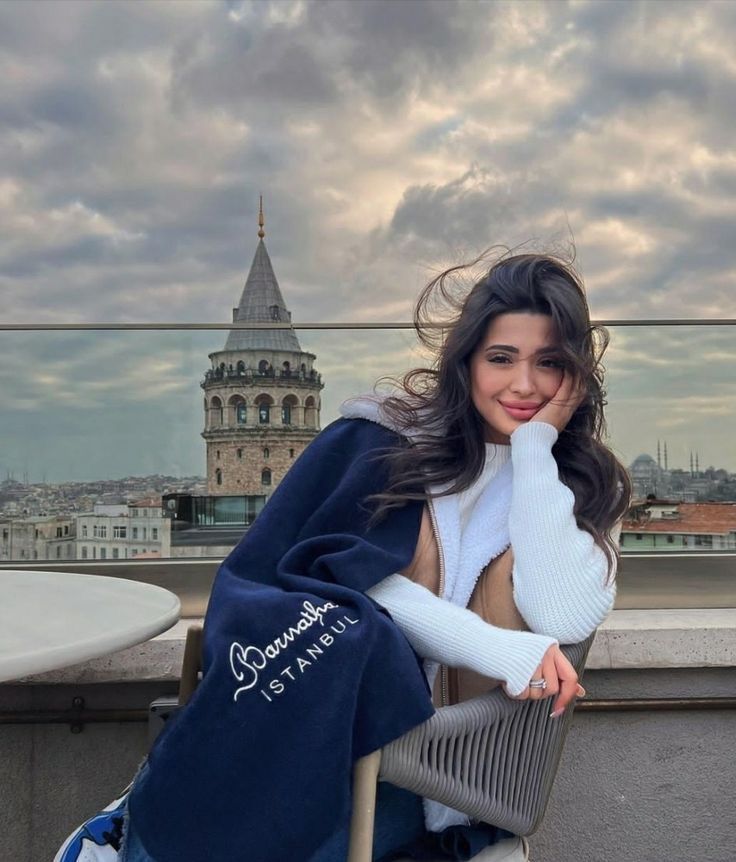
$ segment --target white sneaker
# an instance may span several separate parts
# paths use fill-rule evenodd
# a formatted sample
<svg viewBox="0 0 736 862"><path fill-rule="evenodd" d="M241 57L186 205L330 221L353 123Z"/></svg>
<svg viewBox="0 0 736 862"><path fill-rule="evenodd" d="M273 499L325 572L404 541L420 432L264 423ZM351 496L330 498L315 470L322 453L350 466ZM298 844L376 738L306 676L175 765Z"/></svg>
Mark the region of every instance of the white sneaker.
<svg viewBox="0 0 736 862"><path fill-rule="evenodd" d="M512 838L505 839L487 848L472 858L472 862L528 862L529 858L529 845L525 838L520 836L516 836Z"/></svg>

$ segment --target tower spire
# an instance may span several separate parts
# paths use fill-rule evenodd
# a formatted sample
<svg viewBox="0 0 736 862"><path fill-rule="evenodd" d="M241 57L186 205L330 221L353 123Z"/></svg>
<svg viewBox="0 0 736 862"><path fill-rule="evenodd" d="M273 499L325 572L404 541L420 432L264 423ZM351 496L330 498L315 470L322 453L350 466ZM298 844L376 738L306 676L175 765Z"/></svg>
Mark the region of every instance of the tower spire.
<svg viewBox="0 0 736 862"><path fill-rule="evenodd" d="M259 225L258 238L263 239L265 235L264 226L263 203L263 199L261 194L259 197L259 214L258 223Z"/></svg>

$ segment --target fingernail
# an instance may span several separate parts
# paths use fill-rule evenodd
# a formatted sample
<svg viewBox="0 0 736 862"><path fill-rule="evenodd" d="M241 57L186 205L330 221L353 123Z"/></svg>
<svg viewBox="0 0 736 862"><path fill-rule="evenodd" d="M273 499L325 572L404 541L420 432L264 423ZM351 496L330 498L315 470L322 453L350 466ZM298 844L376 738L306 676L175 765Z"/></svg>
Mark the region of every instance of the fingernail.
<svg viewBox="0 0 736 862"><path fill-rule="evenodd" d="M579 690L578 697L584 697L587 693L585 689L581 686L580 685Z"/></svg>
<svg viewBox="0 0 736 862"><path fill-rule="evenodd" d="M551 712L550 714L550 718L554 718L553 719L558 717L564 713L564 707L559 709Z"/></svg>

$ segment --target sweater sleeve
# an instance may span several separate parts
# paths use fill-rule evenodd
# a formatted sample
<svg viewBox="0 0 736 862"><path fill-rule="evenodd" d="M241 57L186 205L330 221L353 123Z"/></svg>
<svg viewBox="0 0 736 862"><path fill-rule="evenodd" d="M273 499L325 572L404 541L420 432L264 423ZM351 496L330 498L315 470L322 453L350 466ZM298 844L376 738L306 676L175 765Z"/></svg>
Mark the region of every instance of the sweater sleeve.
<svg viewBox="0 0 736 862"><path fill-rule="evenodd" d="M514 479L509 522L509 532L514 554L513 582L515 604L531 629L556 637L560 642L571 643L583 640L603 621L613 604L615 596L615 581L608 577L607 558L588 532L578 528L573 511L575 495L559 478L557 463L551 451L559 433L551 424L540 422L529 422L516 429L511 436Z"/></svg>
<svg viewBox="0 0 736 862"><path fill-rule="evenodd" d="M394 573L367 591L368 595L386 609L418 655L450 666L466 668L506 682L509 694L518 695L525 689L548 648L556 642L554 638L527 632L502 629L488 624L472 611L458 607L434 595L431 591L401 575Z"/></svg>

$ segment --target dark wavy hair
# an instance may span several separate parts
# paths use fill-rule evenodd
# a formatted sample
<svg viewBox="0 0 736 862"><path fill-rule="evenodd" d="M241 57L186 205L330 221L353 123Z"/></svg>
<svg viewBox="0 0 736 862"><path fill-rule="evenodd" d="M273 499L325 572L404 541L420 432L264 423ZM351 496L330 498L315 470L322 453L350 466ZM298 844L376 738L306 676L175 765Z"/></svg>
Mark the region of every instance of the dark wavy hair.
<svg viewBox="0 0 736 862"><path fill-rule="evenodd" d="M414 322L420 341L436 355L431 367L416 368L396 382L400 391L383 401L384 410L399 429L414 429L412 443L386 453L389 466L389 482L385 491L373 498L377 504L376 517L411 500L426 499L426 485L446 485L445 495L468 488L482 471L485 455L483 420L472 403L469 364L474 352L495 316L513 312L542 314L551 317L560 359L565 369L586 394L553 447L561 479L575 495L574 512L579 528L588 532L606 555L611 572L619 551L609 532L628 507L632 487L626 470L602 441L605 434L602 357L610 339L604 327L591 324L583 283L571 265L551 255L521 254L500 257L466 295L458 295L457 276L484 260L483 256L470 264L453 267L433 279L422 292L415 308ZM438 309L445 309L445 320L437 320Z"/></svg>

